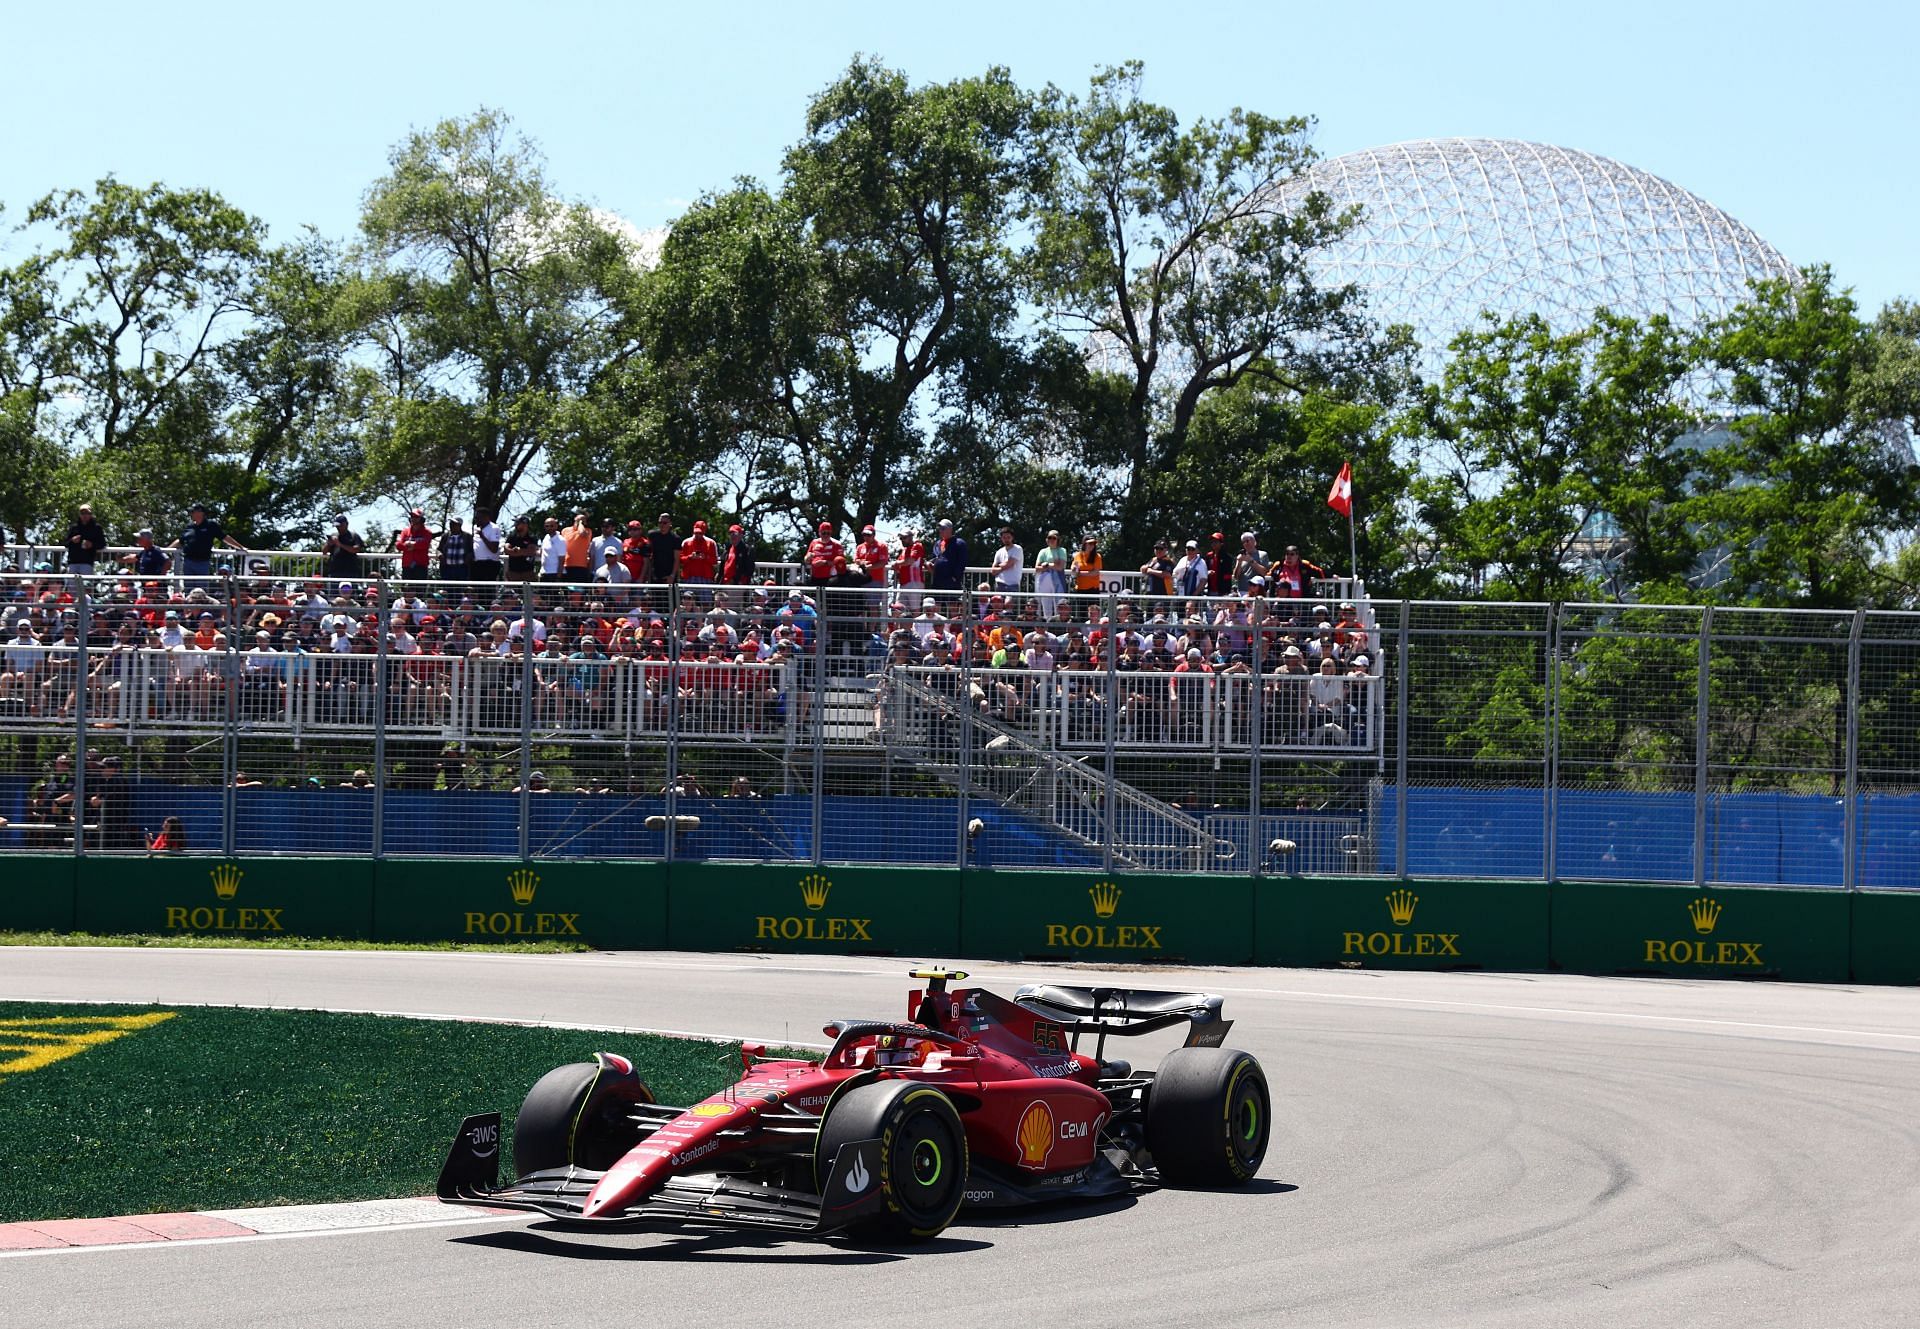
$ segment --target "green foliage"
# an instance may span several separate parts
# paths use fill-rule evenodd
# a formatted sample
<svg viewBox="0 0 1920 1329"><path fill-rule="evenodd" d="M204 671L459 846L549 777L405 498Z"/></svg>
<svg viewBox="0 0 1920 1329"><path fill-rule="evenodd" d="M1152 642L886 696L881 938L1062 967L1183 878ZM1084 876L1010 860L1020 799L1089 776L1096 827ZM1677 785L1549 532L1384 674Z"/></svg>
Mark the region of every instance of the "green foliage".
<svg viewBox="0 0 1920 1329"><path fill-rule="evenodd" d="M353 324L366 340L374 367L362 486L404 500L426 491L472 493L476 507L497 513L554 441L591 454L607 421L587 403L600 381L630 349L618 301L635 277L625 242L583 208L559 202L545 176L537 151L500 112L485 110L409 136L391 154L388 173L371 186L363 206L358 267L344 296Z"/></svg>
<svg viewBox="0 0 1920 1329"><path fill-rule="evenodd" d="M1841 608L1872 603L1878 590L1873 565L1895 537L1910 533L1920 516L1920 468L1914 464L1909 431L1920 416L1920 357L1912 308L1895 305L1877 326L1859 320L1850 294L1834 289L1829 269L1815 266L1798 284L1777 280L1755 284L1752 297L1705 333L1699 355L1726 380L1719 397L1732 420L1725 437L1697 458L1700 482L1686 512L1705 544L1718 549L1723 596L1755 603Z"/></svg>

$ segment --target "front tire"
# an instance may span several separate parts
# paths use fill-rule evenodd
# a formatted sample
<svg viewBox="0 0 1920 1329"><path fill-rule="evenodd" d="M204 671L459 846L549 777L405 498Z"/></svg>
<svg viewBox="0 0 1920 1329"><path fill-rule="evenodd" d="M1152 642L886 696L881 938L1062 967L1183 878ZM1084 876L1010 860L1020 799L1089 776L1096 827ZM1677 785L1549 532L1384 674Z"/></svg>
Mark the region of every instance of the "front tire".
<svg viewBox="0 0 1920 1329"><path fill-rule="evenodd" d="M1171 1186L1198 1187L1244 1185L1256 1175L1268 1146L1271 1129L1271 1099L1264 1075L1256 1059L1246 1052L1220 1048L1179 1048L1165 1058L1148 1092L1146 1108L1146 1143L1163 1182Z"/></svg>
<svg viewBox="0 0 1920 1329"><path fill-rule="evenodd" d="M633 1104L655 1102L652 1093L636 1073L611 1060L565 1065L548 1072L530 1089L515 1120L513 1144L517 1175L570 1166L593 1171L606 1171L638 1141L638 1133L627 1119L627 1109Z"/></svg>
<svg viewBox="0 0 1920 1329"><path fill-rule="evenodd" d="M835 1098L821 1127L816 1148L816 1184L822 1189L840 1146L856 1140L879 1138L881 1159L878 1182L885 1204L884 1212L850 1229L853 1236L897 1243L925 1241L944 1231L961 1207L970 1163L964 1126L950 1098L937 1087L909 1081L889 1080L856 1086Z"/></svg>

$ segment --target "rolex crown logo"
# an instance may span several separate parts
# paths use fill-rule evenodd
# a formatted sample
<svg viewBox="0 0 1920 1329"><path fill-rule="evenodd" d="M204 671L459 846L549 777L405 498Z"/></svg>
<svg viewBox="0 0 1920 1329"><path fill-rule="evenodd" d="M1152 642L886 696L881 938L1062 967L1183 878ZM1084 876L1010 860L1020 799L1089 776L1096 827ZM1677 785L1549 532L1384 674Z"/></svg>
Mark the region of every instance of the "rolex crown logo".
<svg viewBox="0 0 1920 1329"><path fill-rule="evenodd" d="M1392 922L1398 926L1406 926L1412 922L1419 897L1403 887L1390 892L1385 898Z"/></svg>
<svg viewBox="0 0 1920 1329"><path fill-rule="evenodd" d="M1121 888L1112 882L1102 881L1092 886L1089 891L1096 917L1103 919L1112 917L1116 911L1122 892Z"/></svg>
<svg viewBox="0 0 1920 1329"><path fill-rule="evenodd" d="M217 898L225 900L234 898L245 871L234 864L226 863L214 867L209 874Z"/></svg>
<svg viewBox="0 0 1920 1329"><path fill-rule="evenodd" d="M513 902L517 905L523 906L532 903L540 881L539 875L529 869L522 868L509 873L507 879Z"/></svg>
<svg viewBox="0 0 1920 1329"><path fill-rule="evenodd" d="M811 911L818 911L826 905L831 885L830 879L820 874L810 874L800 880L801 895L806 908Z"/></svg>
<svg viewBox="0 0 1920 1329"><path fill-rule="evenodd" d="M1713 932L1722 911L1722 907L1717 900L1710 897L1698 897L1688 905L1688 914L1696 933L1707 936Z"/></svg>

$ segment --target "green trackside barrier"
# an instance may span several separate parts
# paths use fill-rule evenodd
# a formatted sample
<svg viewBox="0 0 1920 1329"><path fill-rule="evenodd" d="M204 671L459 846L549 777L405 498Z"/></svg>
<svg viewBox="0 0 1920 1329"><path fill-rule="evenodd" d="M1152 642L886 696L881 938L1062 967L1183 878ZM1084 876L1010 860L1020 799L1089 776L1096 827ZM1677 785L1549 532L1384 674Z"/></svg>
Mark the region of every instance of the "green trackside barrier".
<svg viewBox="0 0 1920 1329"><path fill-rule="evenodd" d="M1851 977L1855 982L1910 985L1920 983L1920 891L1855 893L1851 898Z"/></svg>
<svg viewBox="0 0 1920 1329"><path fill-rule="evenodd" d="M938 958L956 955L960 941L960 874L957 870L791 865L673 863L668 870L667 944L675 949L707 951L773 951L895 955Z"/></svg>
<svg viewBox="0 0 1920 1329"><path fill-rule="evenodd" d="M199 934L364 939L370 936L373 910L373 863L364 859L251 857L237 860L198 856L101 856L77 860L75 926L82 931L107 934Z"/></svg>
<svg viewBox="0 0 1920 1329"><path fill-rule="evenodd" d="M1255 899L1256 963L1269 965L1436 970L1467 969L1540 972L1548 967L1549 892L1545 882L1268 877L1259 882Z"/></svg>
<svg viewBox="0 0 1920 1329"><path fill-rule="evenodd" d="M71 855L10 855L0 858L0 928L27 931L68 931L75 927L75 858Z"/></svg>
<svg viewBox="0 0 1920 1329"><path fill-rule="evenodd" d="M1596 974L1657 974L1680 977L1737 977L1844 983L1849 978L1850 895L1838 890L1820 890L1559 883L1552 888L1552 962L1558 970Z"/></svg>
<svg viewBox="0 0 1920 1329"><path fill-rule="evenodd" d="M603 949L660 949L666 944L666 869L660 864L641 862L383 859L375 867L374 937L387 941L451 941L475 943L549 940L580 943Z"/></svg>
<svg viewBox="0 0 1920 1329"><path fill-rule="evenodd" d="M1183 962L1213 964L1246 964L1253 956L1253 883L1246 876L1181 876L999 870L962 872L960 954L974 958L1034 958L1105 962Z"/></svg>

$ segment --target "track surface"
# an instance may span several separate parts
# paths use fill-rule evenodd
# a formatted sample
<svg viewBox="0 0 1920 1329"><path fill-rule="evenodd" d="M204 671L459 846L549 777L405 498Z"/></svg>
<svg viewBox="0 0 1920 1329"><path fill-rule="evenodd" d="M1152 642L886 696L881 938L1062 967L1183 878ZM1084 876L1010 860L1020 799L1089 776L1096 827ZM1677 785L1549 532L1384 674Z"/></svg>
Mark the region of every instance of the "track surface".
<svg viewBox="0 0 1920 1329"><path fill-rule="evenodd" d="M1276 1134L1260 1184L1236 1194L1153 1193L1104 1209L957 1226L932 1246L905 1253L731 1236L573 1235L528 1222L21 1257L0 1262L0 1325L374 1325L715 1324L742 1320L809 1323L1587 1325L1910 1324L1920 1287L1920 991L1523 976L1157 969L1113 979L1226 992L1236 1042L1261 1056L1276 1093ZM868 960L674 955L502 956L47 949L0 951L0 998L242 1003L634 1026L809 1041L827 1018L904 1011L904 964ZM979 964L973 977L996 987L1085 971ZM501 1108L513 1110L521 1086L501 1086Z"/></svg>

